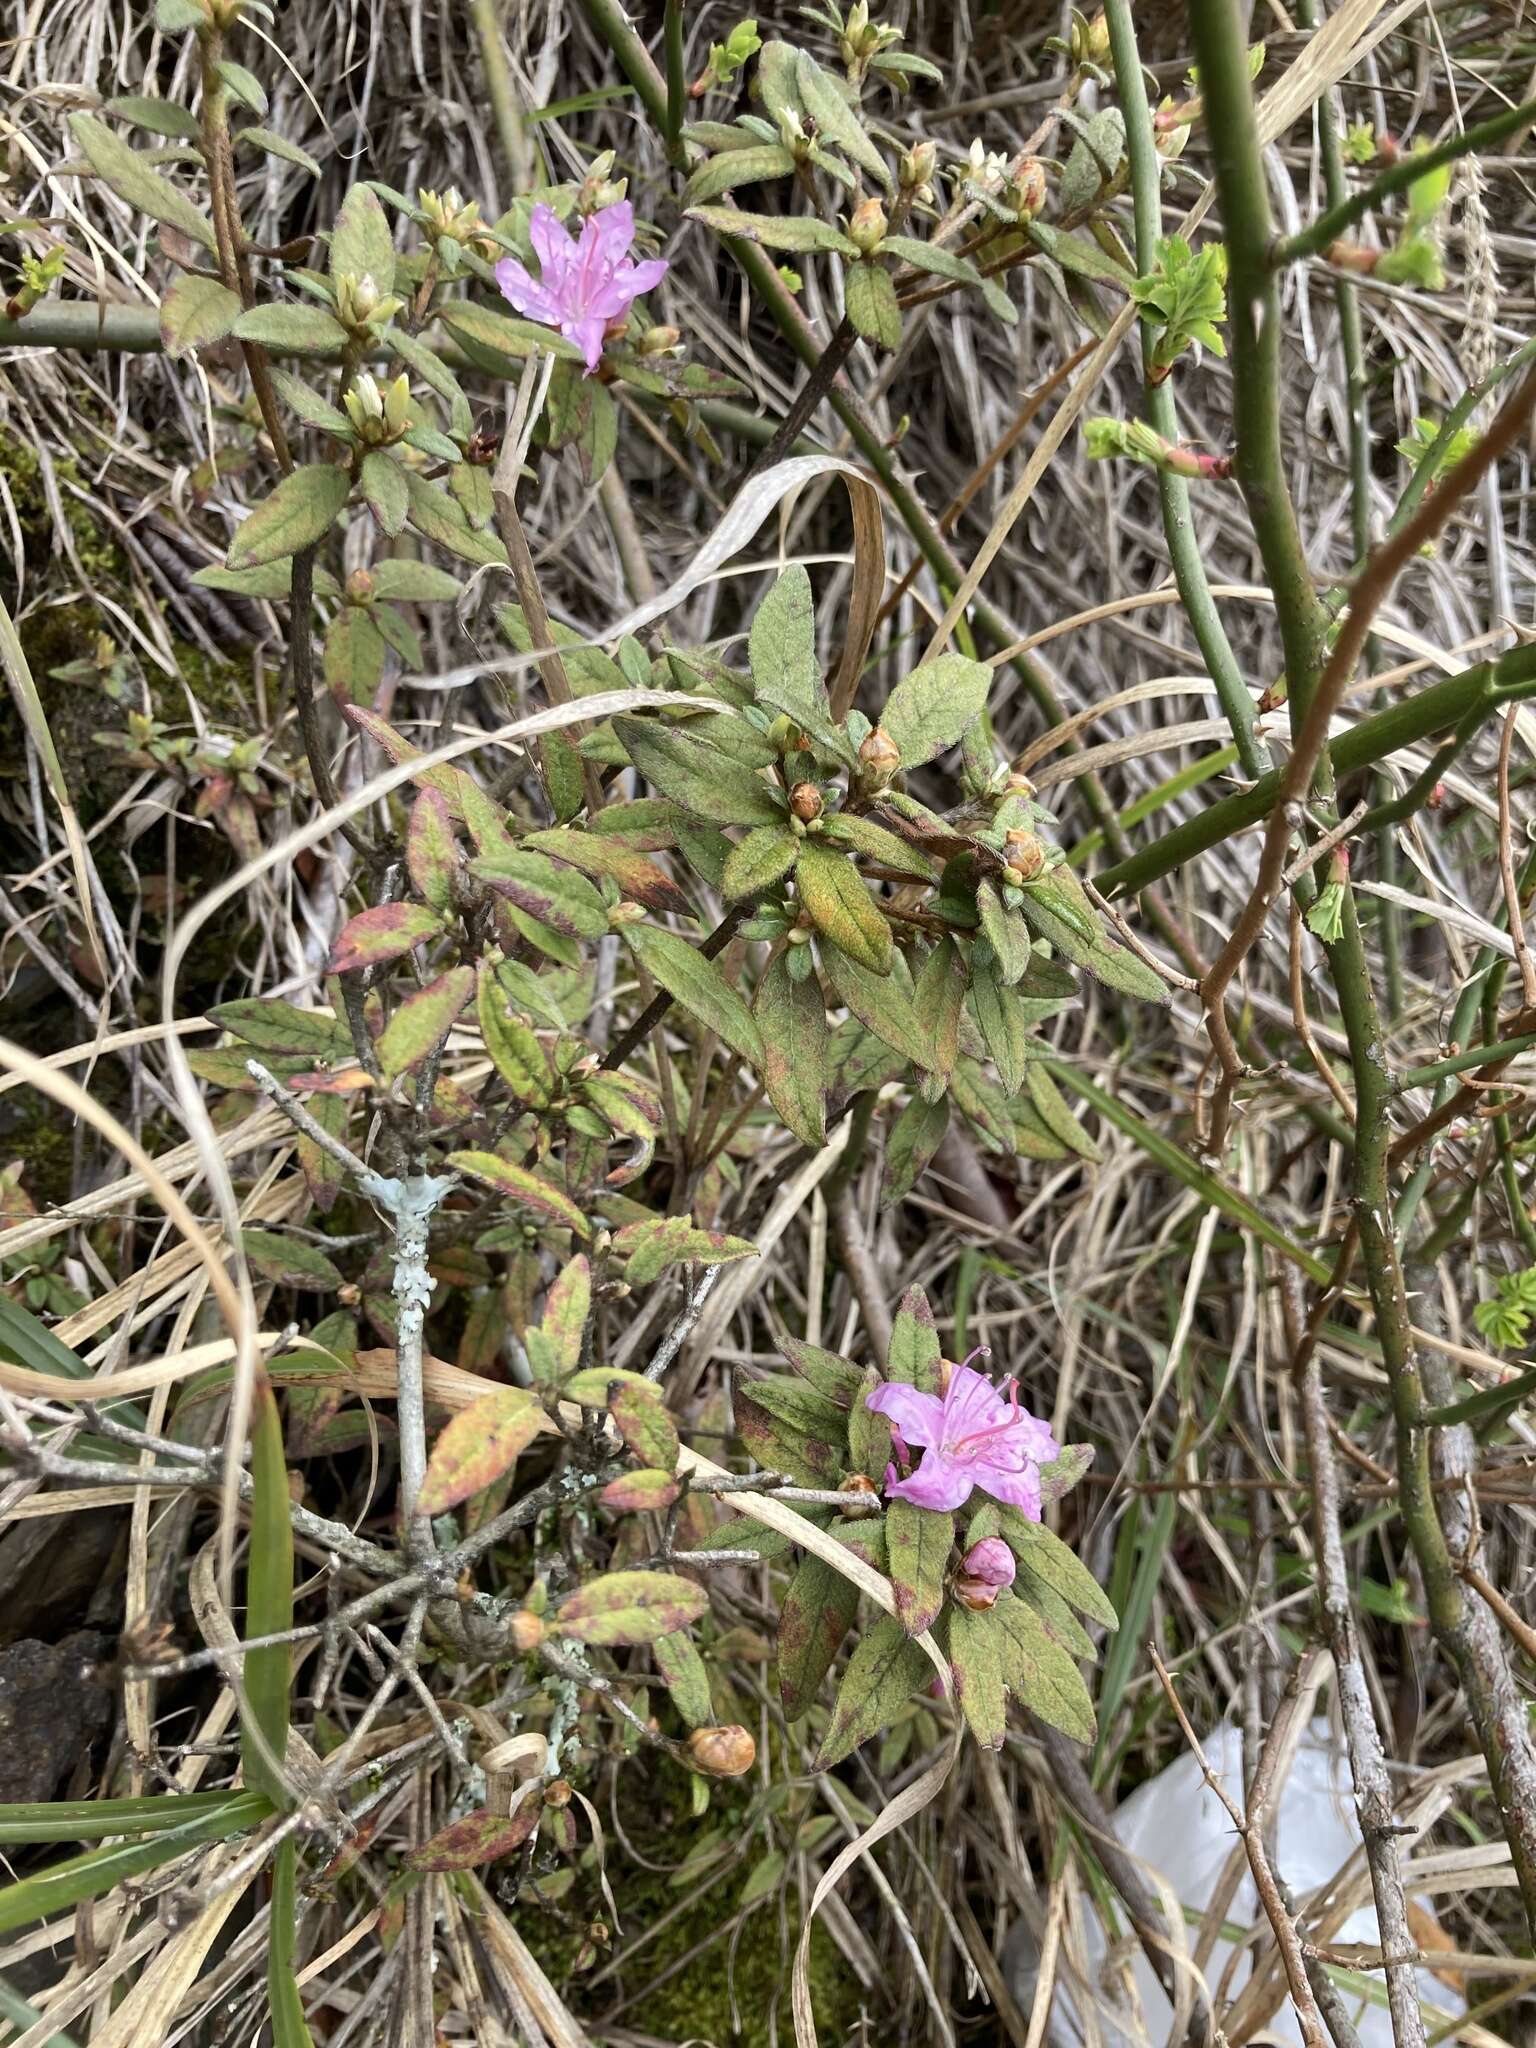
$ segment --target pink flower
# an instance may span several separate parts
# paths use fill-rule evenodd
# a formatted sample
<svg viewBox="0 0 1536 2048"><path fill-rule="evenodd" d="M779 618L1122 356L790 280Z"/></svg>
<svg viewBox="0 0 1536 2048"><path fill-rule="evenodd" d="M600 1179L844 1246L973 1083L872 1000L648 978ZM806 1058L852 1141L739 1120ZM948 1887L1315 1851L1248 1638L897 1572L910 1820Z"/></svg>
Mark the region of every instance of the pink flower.
<svg viewBox="0 0 1536 2048"><path fill-rule="evenodd" d="M495 274L502 293L520 314L555 328L579 345L589 374L597 368L607 327L623 318L634 299L655 286L667 272L669 262L660 258L634 263L628 254L634 239L634 208L625 200L586 217L578 239L570 235L550 208L539 204L532 209L529 234L540 261L540 277L535 281L521 262L508 256L496 264Z"/></svg>
<svg viewBox="0 0 1536 2048"><path fill-rule="evenodd" d="M885 1491L888 1499L903 1499L937 1511L959 1508L977 1487L998 1501L1019 1507L1031 1521L1041 1520L1040 1465L1054 1461L1060 1450L1048 1426L1019 1406L1017 1384L1010 1377L1001 1393L966 1362L952 1367L942 1399L894 1381L880 1385L867 1396L867 1406L890 1419L901 1441L925 1447L926 1454L914 1474L898 1479L894 1466L887 1470Z"/></svg>

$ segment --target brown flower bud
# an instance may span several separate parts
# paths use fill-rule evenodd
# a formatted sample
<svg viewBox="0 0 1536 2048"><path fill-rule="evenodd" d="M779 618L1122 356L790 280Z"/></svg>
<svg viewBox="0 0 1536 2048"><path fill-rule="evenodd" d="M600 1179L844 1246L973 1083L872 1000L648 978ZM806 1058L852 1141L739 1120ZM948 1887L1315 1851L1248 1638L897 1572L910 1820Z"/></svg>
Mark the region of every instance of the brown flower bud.
<svg viewBox="0 0 1536 2048"><path fill-rule="evenodd" d="M879 785L890 781L901 765L901 751L883 727L877 725L872 728L859 747L859 759L866 781Z"/></svg>
<svg viewBox="0 0 1536 2048"><path fill-rule="evenodd" d="M688 1739L687 1748L690 1760L695 1769L705 1775L727 1777L741 1776L753 1766L756 1756L756 1741L749 1731L736 1723L695 1729Z"/></svg>
<svg viewBox="0 0 1536 2048"><path fill-rule="evenodd" d="M854 1494L860 1496L858 1501L843 1501L839 1511L843 1517L856 1520L880 1513L880 1490L876 1483L863 1473L851 1472L844 1475L839 1483L839 1491L845 1495Z"/></svg>
<svg viewBox="0 0 1536 2048"><path fill-rule="evenodd" d="M569 1782L561 1778L556 1778L545 1787L542 1800L546 1806L557 1810L568 1806L573 1796L573 1790Z"/></svg>
<svg viewBox="0 0 1536 2048"><path fill-rule="evenodd" d="M1047 184L1044 166L1036 158L1027 158L1011 181L1008 196L1021 221L1032 220L1043 210L1047 195Z"/></svg>
<svg viewBox="0 0 1536 2048"><path fill-rule="evenodd" d="M373 601L374 585L370 572L362 567L354 570L348 575L345 588L345 594L348 602L355 605L365 605Z"/></svg>
<svg viewBox="0 0 1536 2048"><path fill-rule="evenodd" d="M1023 881L1034 880L1045 868L1045 851L1037 837L1027 830L1011 830L1006 835L1007 852L1006 865Z"/></svg>
<svg viewBox="0 0 1536 2048"><path fill-rule="evenodd" d="M813 783L802 782L793 786L789 793L789 803L792 814L802 822L809 823L821 816L824 806L822 794Z"/></svg>
<svg viewBox="0 0 1536 2048"><path fill-rule="evenodd" d="M995 1606L1001 1587L958 1575L952 1582L951 1591L954 1598L959 1604L973 1612L987 1611Z"/></svg>
<svg viewBox="0 0 1536 2048"><path fill-rule="evenodd" d="M511 1618L510 1633L514 1648L521 1653L528 1654L538 1649L545 1637L545 1625L541 1617L525 1609L518 1612Z"/></svg>
<svg viewBox="0 0 1536 2048"><path fill-rule="evenodd" d="M879 248L888 230L888 218L881 202L875 198L867 198L856 207L848 222L848 236L863 255L869 255Z"/></svg>

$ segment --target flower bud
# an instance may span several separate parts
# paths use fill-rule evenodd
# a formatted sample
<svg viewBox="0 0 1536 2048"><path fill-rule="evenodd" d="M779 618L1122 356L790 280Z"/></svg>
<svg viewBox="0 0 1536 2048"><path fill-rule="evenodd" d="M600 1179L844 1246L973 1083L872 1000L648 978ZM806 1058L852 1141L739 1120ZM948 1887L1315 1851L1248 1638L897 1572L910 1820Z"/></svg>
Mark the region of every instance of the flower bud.
<svg viewBox="0 0 1536 2048"><path fill-rule="evenodd" d="M902 155L899 162L899 177L901 190L921 194L928 190L930 194L937 161L936 145L931 141L926 140L916 144Z"/></svg>
<svg viewBox="0 0 1536 2048"><path fill-rule="evenodd" d="M861 202L855 209L848 223L848 235L862 254L867 256L877 250L884 239L888 228L888 218L879 199L871 197Z"/></svg>
<svg viewBox="0 0 1536 2048"><path fill-rule="evenodd" d="M509 1626L511 1639L514 1649L523 1654L528 1654L538 1649L544 1639L545 1625L541 1617L525 1609L513 1614Z"/></svg>
<svg viewBox="0 0 1536 2048"><path fill-rule="evenodd" d="M1028 776L1021 770L1013 769L1008 772L1005 785L1006 794L1031 799L1036 793L1036 787Z"/></svg>
<svg viewBox="0 0 1536 2048"><path fill-rule="evenodd" d="M742 1775L753 1766L756 1756L756 1741L749 1731L736 1723L695 1729L689 1737L686 1745L690 1761L696 1770L707 1776L732 1777Z"/></svg>
<svg viewBox="0 0 1536 2048"><path fill-rule="evenodd" d="M806 927L796 925L789 930L786 936L786 944L791 947L802 947L808 945L811 940L811 932Z"/></svg>
<svg viewBox="0 0 1536 2048"><path fill-rule="evenodd" d="M1021 222L1032 220L1042 211L1048 194L1044 166L1036 158L1027 158L1010 182L1007 197Z"/></svg>
<svg viewBox="0 0 1536 2048"><path fill-rule="evenodd" d="M1000 1537L986 1538L971 1546L952 1582L951 1589L956 1601L972 1611L984 1611L994 1606L1001 1591L1013 1584L1017 1567L1011 1549Z"/></svg>
<svg viewBox="0 0 1536 2048"><path fill-rule="evenodd" d="M345 598L349 604L363 606L372 602L374 591L373 577L366 568L358 568L349 574L345 587Z"/></svg>
<svg viewBox="0 0 1536 2048"><path fill-rule="evenodd" d="M639 354L643 357L667 353L677 348L681 340L680 330L673 326L657 325L646 330L640 337L637 345Z"/></svg>
<svg viewBox="0 0 1536 2048"><path fill-rule="evenodd" d="M569 1805L573 1795L573 1789L568 1781L562 1778L555 1778L545 1788L543 1794L543 1802L546 1807L558 1810Z"/></svg>
<svg viewBox="0 0 1536 2048"><path fill-rule="evenodd" d="M591 215L623 200L627 191L627 178L613 179L611 175L615 164L615 153L612 149L601 152L593 162L577 193L576 210L579 216Z"/></svg>
<svg viewBox="0 0 1536 2048"><path fill-rule="evenodd" d="M371 275L345 272L336 281L337 302L338 312L344 324L353 327L366 325L379 304L379 294L377 286Z"/></svg>
<svg viewBox="0 0 1536 2048"><path fill-rule="evenodd" d="M844 1517L853 1521L881 1513L880 1487L864 1473L850 1472L841 1477L838 1490L845 1495L855 1494L861 1497L858 1501L843 1501L838 1511Z"/></svg>
<svg viewBox="0 0 1536 2048"><path fill-rule="evenodd" d="M820 790L812 783L802 782L793 786L789 793L789 806L794 817L807 824L821 816L824 808L824 801Z"/></svg>
<svg viewBox="0 0 1536 2048"><path fill-rule="evenodd" d="M1039 876L1046 864L1045 851L1037 837L1027 830L1010 830L1006 835L1006 864L1021 881L1030 881Z"/></svg>
<svg viewBox="0 0 1536 2048"><path fill-rule="evenodd" d="M862 741L858 751L864 782L874 786L882 786L890 781L901 766L901 751L883 727L875 725Z"/></svg>

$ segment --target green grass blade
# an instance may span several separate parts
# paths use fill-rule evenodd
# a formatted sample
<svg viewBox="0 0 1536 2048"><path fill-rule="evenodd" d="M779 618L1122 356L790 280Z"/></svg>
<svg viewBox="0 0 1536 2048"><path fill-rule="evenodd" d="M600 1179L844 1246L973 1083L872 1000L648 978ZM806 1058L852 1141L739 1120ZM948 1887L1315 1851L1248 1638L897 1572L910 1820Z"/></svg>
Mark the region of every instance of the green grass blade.
<svg viewBox="0 0 1536 2048"><path fill-rule="evenodd" d="M256 1388L251 1429L253 1494L247 1584L247 1635L261 1637L284 1633L293 1627L293 1548L282 1428L276 1397L265 1377ZM246 1783L266 1794L280 1811L292 1801L280 1770L288 1737L292 1649L284 1642L249 1652L243 1665L247 1709L242 1750Z"/></svg>
<svg viewBox="0 0 1536 2048"><path fill-rule="evenodd" d="M147 1839L96 1848L0 1889L0 1934L62 1912L175 1860L196 1846L224 1839L251 1828L271 1814L271 1802L256 1793L229 1793L221 1808L176 1828L167 1829Z"/></svg>
<svg viewBox="0 0 1536 2048"><path fill-rule="evenodd" d="M279 1844L274 1860L268 1948L268 2002L273 2034L273 2048L313 2048L294 1968L294 1953L297 1922L296 1881L296 1845L291 1837Z"/></svg>
<svg viewBox="0 0 1536 2048"><path fill-rule="evenodd" d="M247 1795L224 1790L198 1794L150 1796L139 1798L0 1804L0 1846L32 1845L53 1842L85 1842L108 1836L157 1834L224 1810Z"/></svg>

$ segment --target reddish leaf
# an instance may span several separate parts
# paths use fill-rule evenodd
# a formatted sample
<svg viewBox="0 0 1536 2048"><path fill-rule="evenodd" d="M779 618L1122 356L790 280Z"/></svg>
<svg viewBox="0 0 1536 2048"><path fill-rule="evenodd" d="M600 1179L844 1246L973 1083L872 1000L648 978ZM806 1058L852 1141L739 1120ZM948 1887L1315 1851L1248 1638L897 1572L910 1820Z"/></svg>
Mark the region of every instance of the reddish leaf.
<svg viewBox="0 0 1536 2048"><path fill-rule="evenodd" d="M443 927L439 913L424 905L397 903L372 907L350 920L339 935L327 966L327 973L347 972L400 957L423 941L440 933Z"/></svg>
<svg viewBox="0 0 1536 2048"><path fill-rule="evenodd" d="M629 1570L600 1576L577 1590L561 1606L553 1622L555 1632L595 1646L612 1647L645 1644L681 1629L704 1613L709 1601L703 1588L674 1574Z"/></svg>
<svg viewBox="0 0 1536 2048"><path fill-rule="evenodd" d="M407 865L417 892L434 908L447 914L452 904L452 879L456 866L456 850L448 801L439 789L423 788L412 809L407 836Z"/></svg>
<svg viewBox="0 0 1536 2048"><path fill-rule="evenodd" d="M530 833L522 843L547 853L594 878L612 878L624 895L659 913L669 912L686 916L693 914L693 906L680 888L656 863L614 837L563 829Z"/></svg>
<svg viewBox="0 0 1536 2048"><path fill-rule="evenodd" d="M538 1826L544 1808L538 1792L526 1795L518 1810L509 1817L481 1809L449 1824L405 1859L411 1868L422 1871L446 1872L479 1868L503 1859L527 1840Z"/></svg>
<svg viewBox="0 0 1536 2048"><path fill-rule="evenodd" d="M615 1394L609 1406L614 1422L627 1447L645 1466L674 1471L678 1462L679 1442L677 1430L657 1388L624 1383Z"/></svg>
<svg viewBox="0 0 1536 2048"><path fill-rule="evenodd" d="M584 1238L591 1234L587 1220L576 1204L560 1191L530 1171L503 1159L497 1154L473 1150L450 1153L447 1164L480 1179L533 1210L547 1221L569 1229Z"/></svg>
<svg viewBox="0 0 1536 2048"><path fill-rule="evenodd" d="M408 997L391 1018L377 1042L377 1054L385 1075L392 1078L417 1066L443 1042L458 1014L469 1000L474 988L474 970L467 966L454 967Z"/></svg>
<svg viewBox="0 0 1536 2048"><path fill-rule="evenodd" d="M600 1499L605 1506L620 1512L632 1512L668 1509L677 1499L681 1489L669 1471L648 1468L624 1474L612 1481L601 1490Z"/></svg>
<svg viewBox="0 0 1536 2048"><path fill-rule="evenodd" d="M579 1255L566 1265L550 1288L545 1302L542 1329L552 1348L556 1372L573 1372L580 1362L582 1341L591 1307L591 1274L588 1259Z"/></svg>
<svg viewBox="0 0 1536 2048"><path fill-rule="evenodd" d="M432 1516L452 1508L497 1480L543 1429L544 1414L535 1396L525 1389L499 1386L453 1417L434 1444L417 1504L421 1513Z"/></svg>

